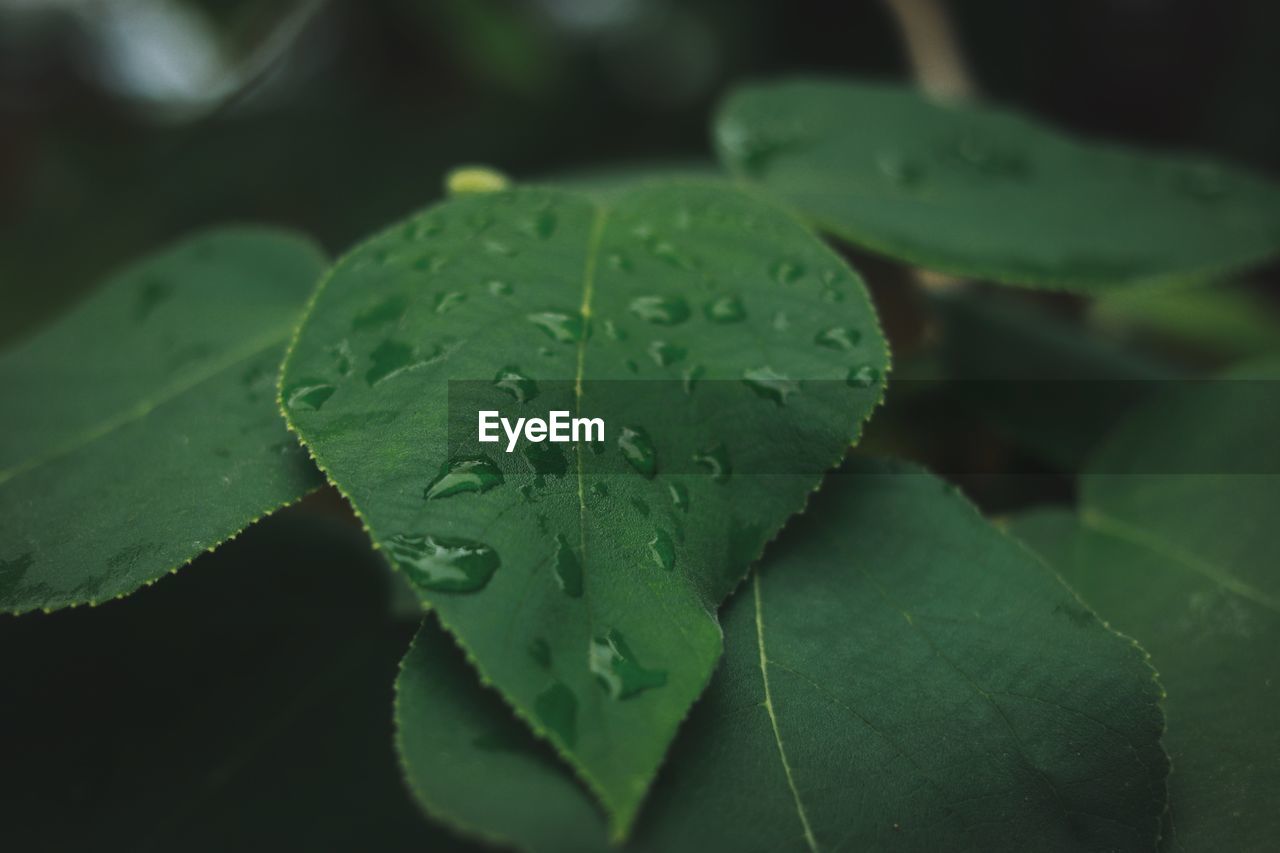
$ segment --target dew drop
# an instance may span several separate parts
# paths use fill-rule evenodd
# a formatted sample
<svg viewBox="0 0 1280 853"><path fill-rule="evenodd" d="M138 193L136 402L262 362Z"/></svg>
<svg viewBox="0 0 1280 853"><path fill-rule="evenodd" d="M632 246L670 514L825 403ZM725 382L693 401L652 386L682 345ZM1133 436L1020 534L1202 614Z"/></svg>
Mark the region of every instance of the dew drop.
<svg viewBox="0 0 1280 853"><path fill-rule="evenodd" d="M576 723L577 701L572 691L563 683L555 682L535 697L535 712L542 725L556 736L565 746L572 747L576 744Z"/></svg>
<svg viewBox="0 0 1280 853"><path fill-rule="evenodd" d="M682 252L671 243L661 240L650 240L647 245L651 253L657 258L671 266L681 270L690 271L696 269L696 264L692 258Z"/></svg>
<svg viewBox="0 0 1280 853"><path fill-rule="evenodd" d="M336 391L335 386L322 380L314 379L302 379L285 392L286 405L291 409L303 407L318 411L322 406Z"/></svg>
<svg viewBox="0 0 1280 853"><path fill-rule="evenodd" d="M580 341L583 337L584 325L581 315L552 311L547 311L528 315L528 319L540 328L555 341L562 343L572 343Z"/></svg>
<svg viewBox="0 0 1280 853"><path fill-rule="evenodd" d="M484 249L486 253L502 257L513 257L518 254L518 250L505 243L494 240L486 240L484 243Z"/></svg>
<svg viewBox="0 0 1280 853"><path fill-rule="evenodd" d="M687 350L664 341L656 340L649 345L647 352L656 365L660 367L667 367L684 359L687 354Z"/></svg>
<svg viewBox="0 0 1280 853"><path fill-rule="evenodd" d="M694 454L692 458L695 463L704 468L715 482L722 483L730 478L732 471L729 457L726 447L721 443L716 443L710 447Z"/></svg>
<svg viewBox="0 0 1280 853"><path fill-rule="evenodd" d="M669 571L673 569L676 561L675 546L669 533L661 529L657 529L654 536L648 543L651 558L659 568Z"/></svg>
<svg viewBox="0 0 1280 853"><path fill-rule="evenodd" d="M784 258L773 263L769 269L772 278L780 284L792 284L804 276L806 270L803 264L797 260Z"/></svg>
<svg viewBox="0 0 1280 853"><path fill-rule="evenodd" d="M910 189L919 185L923 179L924 171L921 164L897 152L883 152L876 157L876 165L879 172L891 185L904 189Z"/></svg>
<svg viewBox="0 0 1280 853"><path fill-rule="evenodd" d="M868 388L874 385L879 379L879 372L873 367L869 365L863 365L850 368L846 381L849 386L857 388Z"/></svg>
<svg viewBox="0 0 1280 853"><path fill-rule="evenodd" d="M643 428L625 426L621 429L618 441L618 446L624 458L636 471L646 478L652 478L656 471L656 451L650 438Z"/></svg>
<svg viewBox="0 0 1280 853"><path fill-rule="evenodd" d="M607 484L597 480L590 488L590 494L597 499L602 499L608 496L609 492Z"/></svg>
<svg viewBox="0 0 1280 853"><path fill-rule="evenodd" d="M669 493L674 507L682 511L687 513L689 508L689 495L687 487L683 483L673 482L668 484Z"/></svg>
<svg viewBox="0 0 1280 853"><path fill-rule="evenodd" d="M603 321L603 328L606 335L609 339L616 341L623 341L627 339L627 333L611 320L607 319Z"/></svg>
<svg viewBox="0 0 1280 853"><path fill-rule="evenodd" d="M629 310L635 315L648 322L660 325L676 325L688 319L691 312L687 303L682 297L651 295L634 298L630 303Z"/></svg>
<svg viewBox="0 0 1280 853"><path fill-rule="evenodd" d="M553 236L556 230L558 222L556 213L548 208L536 213L528 225L527 230L539 239L546 240Z"/></svg>
<svg viewBox="0 0 1280 853"><path fill-rule="evenodd" d="M425 589L444 592L475 592L485 587L501 564L498 553L488 546L472 540L452 537L438 537L427 534L408 534L400 533L387 539L386 549L392 558L414 584Z"/></svg>
<svg viewBox="0 0 1280 853"><path fill-rule="evenodd" d="M549 669L552 662L552 655L549 643L545 638L538 637L533 639L529 644L528 651L531 658L543 669Z"/></svg>
<svg viewBox="0 0 1280 853"><path fill-rule="evenodd" d="M412 265L413 269L419 271L433 273L442 269L445 264L444 259L433 253L427 253L417 258Z"/></svg>
<svg viewBox="0 0 1280 853"><path fill-rule="evenodd" d="M344 339L336 345L327 348L328 354L334 358L334 366L339 375L345 378L352 372L353 355L348 341Z"/></svg>
<svg viewBox="0 0 1280 853"><path fill-rule="evenodd" d="M554 573L558 585L565 594L572 598L581 598L583 591L583 573L581 563L564 534L559 534L556 539L557 546L554 561Z"/></svg>
<svg viewBox="0 0 1280 853"><path fill-rule="evenodd" d="M526 442L523 447L522 453L532 471L539 476L562 476L568 471L568 464L566 458L559 445L545 442Z"/></svg>
<svg viewBox="0 0 1280 853"><path fill-rule="evenodd" d="M705 371L701 365L692 365L682 370L682 389L686 396L691 395L697 382L703 375Z"/></svg>
<svg viewBox="0 0 1280 853"><path fill-rule="evenodd" d="M714 323L725 324L741 322L746 318L746 313L741 300L734 296L725 295L718 298L707 304L704 309L707 319Z"/></svg>
<svg viewBox="0 0 1280 853"><path fill-rule="evenodd" d="M629 699L645 690L666 685L667 671L645 668L637 661L620 632L613 628L606 636L593 638L589 650L589 668L612 699L618 700Z"/></svg>
<svg viewBox="0 0 1280 853"><path fill-rule="evenodd" d="M486 455L478 455L461 457L446 463L442 468L439 474L424 491L424 498L428 500L448 497L467 492L482 493L503 483L504 477L497 465Z"/></svg>
<svg viewBox="0 0 1280 853"><path fill-rule="evenodd" d="M744 370L743 382L759 396L772 401L780 406L786 405L790 397L799 392L800 384L767 366L760 368Z"/></svg>
<svg viewBox="0 0 1280 853"><path fill-rule="evenodd" d="M414 361L414 349L409 344L388 339L383 341L370 355L372 365L365 376L367 382L371 387L399 373L412 365Z"/></svg>
<svg viewBox="0 0 1280 853"><path fill-rule="evenodd" d="M402 230L402 235L405 240L411 241L437 235L443 230L443 223L436 220L424 219L410 221Z"/></svg>
<svg viewBox="0 0 1280 853"><path fill-rule="evenodd" d="M832 327L818 333L814 339L816 344L831 349L847 351L853 350L861 340L861 334L856 330L845 327Z"/></svg>
<svg viewBox="0 0 1280 853"><path fill-rule="evenodd" d="M390 296L369 308L356 315L352 321L351 328L353 332L371 328L375 328L398 321L407 309L409 302L408 296L399 294Z"/></svg>
<svg viewBox="0 0 1280 853"><path fill-rule="evenodd" d="M628 272L632 270L633 266L629 258L624 254L618 251L613 251L607 256L606 262L611 269L622 272Z"/></svg>
<svg viewBox="0 0 1280 853"><path fill-rule="evenodd" d="M513 290L512 286L507 282L500 280L490 280L486 285L488 292L494 296L507 296L512 294Z"/></svg>
<svg viewBox="0 0 1280 853"><path fill-rule="evenodd" d="M434 301L434 311L438 314L444 314L459 306L467 298L465 293L454 291L441 294L437 294Z"/></svg>
<svg viewBox="0 0 1280 853"><path fill-rule="evenodd" d="M525 375L515 366L508 366L501 369L494 378L493 385L511 395L515 401L522 404L534 399L538 396L539 389L535 380Z"/></svg>
<svg viewBox="0 0 1280 853"><path fill-rule="evenodd" d="M784 332L790 328L790 320L785 312L779 312L775 314L772 322L772 326L775 331Z"/></svg>

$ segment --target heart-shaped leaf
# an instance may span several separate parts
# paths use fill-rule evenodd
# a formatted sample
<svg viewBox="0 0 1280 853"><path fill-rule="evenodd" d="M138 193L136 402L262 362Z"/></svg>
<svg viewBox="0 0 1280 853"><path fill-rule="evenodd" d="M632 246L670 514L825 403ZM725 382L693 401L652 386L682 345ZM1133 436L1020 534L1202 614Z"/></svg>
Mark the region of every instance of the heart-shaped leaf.
<svg viewBox="0 0 1280 853"><path fill-rule="evenodd" d="M1258 176L1206 160L1162 155L1072 139L1020 115L986 106L940 104L906 88L836 80L798 79L739 88L729 96L715 120L715 138L720 157L737 175L787 200L823 229L873 251L934 270L996 281L1094 292L1144 279L1211 277L1259 263L1280 251L1280 190Z"/></svg>
<svg viewBox="0 0 1280 853"><path fill-rule="evenodd" d="M898 465L860 461L845 473L831 475L809 511L776 542L752 582L725 608L726 660L678 738L628 849L662 851L892 849L909 850L1139 850L1155 844L1168 764L1161 747L1160 690L1140 648L1109 631L1032 555L990 525L937 479ZM564 770L475 678L436 627L427 624L403 663L396 696L400 752L410 784L429 813L450 824L532 851L608 850L602 822Z"/></svg>
<svg viewBox="0 0 1280 853"><path fill-rule="evenodd" d="M1095 609L1119 630L1139 639L1149 650L1168 692L1166 744L1173 762L1164 849L1173 850L1217 849L1260 850L1271 847L1280 828L1274 797L1280 786L1280 731L1275 724L1275 650L1280 647L1280 537L1275 522L1280 513L1280 448L1275 429L1280 420L1280 361L1269 360L1223 381L1185 383L1147 404L1125 421L1095 458L1082 482L1079 512L1044 510L1025 514L1012 529L1036 547Z"/></svg>
<svg viewBox="0 0 1280 853"><path fill-rule="evenodd" d="M770 205L732 188L673 184L622 193L606 205L575 193L530 189L459 198L417 216L360 247L335 267L316 297L283 370L282 402L291 423L333 482L348 496L378 544L415 583L487 681L497 686L520 714L570 760L606 805L618 834L625 833L675 731L710 677L723 645L715 610L774 534L845 451L879 398L888 356L874 314L858 276L800 224ZM477 442L477 410L505 408L513 417L567 410L605 420L605 443L492 445Z"/></svg>
<svg viewBox="0 0 1280 853"><path fill-rule="evenodd" d="M275 230L236 228L208 232L175 245L119 273L69 315L0 357L0 384L6 405L0 436L0 608L16 612L96 602L122 596L171 572L266 514L320 485L320 478L282 422L273 400L274 379L290 333L324 262L313 243Z"/></svg>

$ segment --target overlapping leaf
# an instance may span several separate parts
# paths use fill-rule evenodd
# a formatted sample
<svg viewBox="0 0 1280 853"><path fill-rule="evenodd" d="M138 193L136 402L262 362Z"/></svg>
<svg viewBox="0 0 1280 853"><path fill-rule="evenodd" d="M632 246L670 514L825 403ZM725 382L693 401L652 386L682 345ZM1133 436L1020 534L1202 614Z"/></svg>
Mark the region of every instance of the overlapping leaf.
<svg viewBox="0 0 1280 853"><path fill-rule="evenodd" d="M451 200L375 238L338 263L320 290L285 365L281 398L288 417L321 466L350 499L372 534L457 638L486 682L494 684L538 733L551 740L602 798L618 835L628 827L676 729L709 679L722 648L716 609L777 529L804 504L823 471L841 457L878 398L887 356L874 313L856 275L797 221L734 188L672 184L620 194L605 204L574 193L529 189ZM521 442L515 453L476 441L477 409L505 407L512 414L544 416L557 407L606 419L606 443L587 446Z"/></svg>
<svg viewBox="0 0 1280 853"><path fill-rule="evenodd" d="M823 229L868 249L927 268L970 277L1095 292L1145 279L1210 277L1258 263L1280 252L1280 189L1255 175L1205 160L1138 152L1116 146L1078 141L1016 114L984 106L941 105L905 88L835 80L798 79L744 87L732 93L716 117L715 134L719 155L735 173L788 201Z"/></svg>
<svg viewBox="0 0 1280 853"><path fill-rule="evenodd" d="M287 340L324 262L319 250L300 237L271 230L227 229L198 235L123 270L64 319L0 357L0 383L6 407L0 427L0 608L11 611L54 608L122 596L159 578L319 484L319 477L283 424L273 401L274 378Z"/></svg>
<svg viewBox="0 0 1280 853"><path fill-rule="evenodd" d="M1013 530L1041 551L1101 616L1148 647L1168 693L1166 744L1173 762L1164 849L1172 850L1268 850L1280 828L1273 797L1280 786L1280 736L1275 725L1274 651L1280 644L1280 542L1274 522L1280 513L1280 447L1274 437L1280 418L1280 362L1270 360L1224 381L1188 383L1153 401L1125 421L1095 459L1083 481L1079 511L1047 510L1029 513L1016 521Z"/></svg>
<svg viewBox="0 0 1280 853"><path fill-rule="evenodd" d="M894 849L903 850L1141 850L1153 847L1165 798L1166 758L1160 746L1159 688L1141 650L1104 627L1034 556L995 529L937 479L901 466L863 461L830 478L810 510L775 542L753 581L725 609L726 659L675 744L629 849L661 851ZM397 702L400 751L410 783L430 815L483 837L537 851L606 850L605 830L589 799L490 692L483 690L441 631L427 624L402 665Z"/></svg>

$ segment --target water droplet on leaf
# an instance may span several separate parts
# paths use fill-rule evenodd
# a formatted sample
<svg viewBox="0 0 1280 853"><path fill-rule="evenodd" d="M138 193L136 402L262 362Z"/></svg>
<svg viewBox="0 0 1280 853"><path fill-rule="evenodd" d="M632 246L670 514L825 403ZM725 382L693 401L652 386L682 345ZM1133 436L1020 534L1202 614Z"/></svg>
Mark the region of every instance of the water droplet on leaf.
<svg viewBox="0 0 1280 853"><path fill-rule="evenodd" d="M554 561L554 571L557 583L562 591L571 598L580 598L583 591L583 571L579 558L574 552L565 536L561 533L556 539L557 546Z"/></svg>
<svg viewBox="0 0 1280 853"><path fill-rule="evenodd" d="M731 468L729 456L726 447L721 443L717 443L706 449L693 454L693 461L707 471L715 482L723 483L728 480L731 474Z"/></svg>
<svg viewBox="0 0 1280 853"><path fill-rule="evenodd" d="M322 406L336 391L335 386L322 380L310 379L304 379L295 384L285 391L286 405L291 409L303 407L318 411Z"/></svg>
<svg viewBox="0 0 1280 853"><path fill-rule="evenodd" d="M436 295L434 302L434 311L438 314L444 314L459 306L466 298L466 294L455 291Z"/></svg>
<svg viewBox="0 0 1280 853"><path fill-rule="evenodd" d="M573 747L576 743L576 721L577 701L572 691L565 685L556 681L535 698L535 713L544 727L555 735L566 746Z"/></svg>
<svg viewBox="0 0 1280 853"><path fill-rule="evenodd" d="M832 327L818 333L815 339L815 343L824 347L837 350L849 351L854 349L861 339L861 335L858 331L845 327Z"/></svg>
<svg viewBox="0 0 1280 853"><path fill-rule="evenodd" d="M428 500L448 497L467 492L482 493L503 483L504 477L497 465L488 456L480 455L461 457L445 464L437 477L424 491L424 498Z"/></svg>
<svg viewBox="0 0 1280 853"><path fill-rule="evenodd" d="M656 471L656 451L650 438L643 428L624 426L619 433L618 446L624 458L636 471L646 478L652 478Z"/></svg>
<svg viewBox="0 0 1280 853"><path fill-rule="evenodd" d="M767 366L760 368L744 370L743 382L759 396L772 401L780 406L786 405L790 397L799 392L800 384Z"/></svg>
<svg viewBox="0 0 1280 853"><path fill-rule="evenodd" d="M722 296L705 305L704 313L711 322L723 324L742 322L747 316L741 300L734 296Z"/></svg>
<svg viewBox="0 0 1280 853"><path fill-rule="evenodd" d="M539 391L536 381L520 372L518 368L513 366L508 366L501 369L494 378L493 385L511 395L517 402L522 404L530 401L538 396Z"/></svg>
<svg viewBox="0 0 1280 853"><path fill-rule="evenodd" d="M457 537L438 537L426 534L403 534L395 534L387 540L386 549L394 561L414 584L425 589L444 592L475 592L485 587L501 564L497 552L482 543Z"/></svg>
<svg viewBox="0 0 1280 853"><path fill-rule="evenodd" d="M665 325L676 325L688 319L690 312L687 302L681 297L652 295L638 297L632 300L629 306L630 311L642 319L654 324Z"/></svg>
<svg viewBox="0 0 1280 853"><path fill-rule="evenodd" d="M773 279L780 284L791 284L803 277L805 273L805 266L799 261L792 259L782 259L770 265L770 273Z"/></svg>
<svg viewBox="0 0 1280 853"><path fill-rule="evenodd" d="M663 530L657 529L653 538L648 543L651 556L657 566L665 570L671 570L675 564L675 548L670 534Z"/></svg>
<svg viewBox="0 0 1280 853"><path fill-rule="evenodd" d="M580 341L583 335L584 327L581 315L552 311L547 311L528 315L528 319L540 328L556 341L563 343L572 343Z"/></svg>
<svg viewBox="0 0 1280 853"><path fill-rule="evenodd" d="M682 360L687 355L687 350L664 341L654 340L648 347L648 354L657 366L662 367L669 366Z"/></svg>
<svg viewBox="0 0 1280 853"><path fill-rule="evenodd" d="M589 668L610 697L616 700L630 699L644 690L662 686L666 683L667 671L646 668L639 663L617 629L609 631L606 636L593 638L589 651Z"/></svg>
<svg viewBox="0 0 1280 853"><path fill-rule="evenodd" d="M847 384L852 387L861 388L868 388L874 385L879 379L879 372L873 367L869 365L862 365L850 368L847 377Z"/></svg>

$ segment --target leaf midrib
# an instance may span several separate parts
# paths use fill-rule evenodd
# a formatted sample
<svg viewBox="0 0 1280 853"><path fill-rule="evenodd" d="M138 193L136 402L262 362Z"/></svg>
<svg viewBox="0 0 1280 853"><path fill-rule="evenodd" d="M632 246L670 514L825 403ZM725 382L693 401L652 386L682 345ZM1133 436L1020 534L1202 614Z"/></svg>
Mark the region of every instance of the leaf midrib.
<svg viewBox="0 0 1280 853"><path fill-rule="evenodd" d="M818 853L819 848L808 819L808 817L794 780L793 773L786 754L773 704L768 676L768 659L765 648L762 601L758 571L752 577L755 612L755 623L760 666L764 695L763 705L768 715L774 740L787 783L793 799L806 843L811 853Z"/></svg>
<svg viewBox="0 0 1280 853"><path fill-rule="evenodd" d="M1087 530L1125 543L1131 546L1170 560L1232 593L1276 614L1280 614L1280 600L1231 575L1227 570L1185 549L1172 545L1159 536L1139 526L1115 517L1093 507L1083 507L1079 514L1081 523Z"/></svg>
<svg viewBox="0 0 1280 853"><path fill-rule="evenodd" d="M0 472L0 485L86 447L120 429L143 419L157 409L234 366L247 360L284 341L292 330L292 323L250 341L248 345L230 350L226 357L212 362L208 369L194 372L150 399L145 397L101 422L54 447Z"/></svg>

